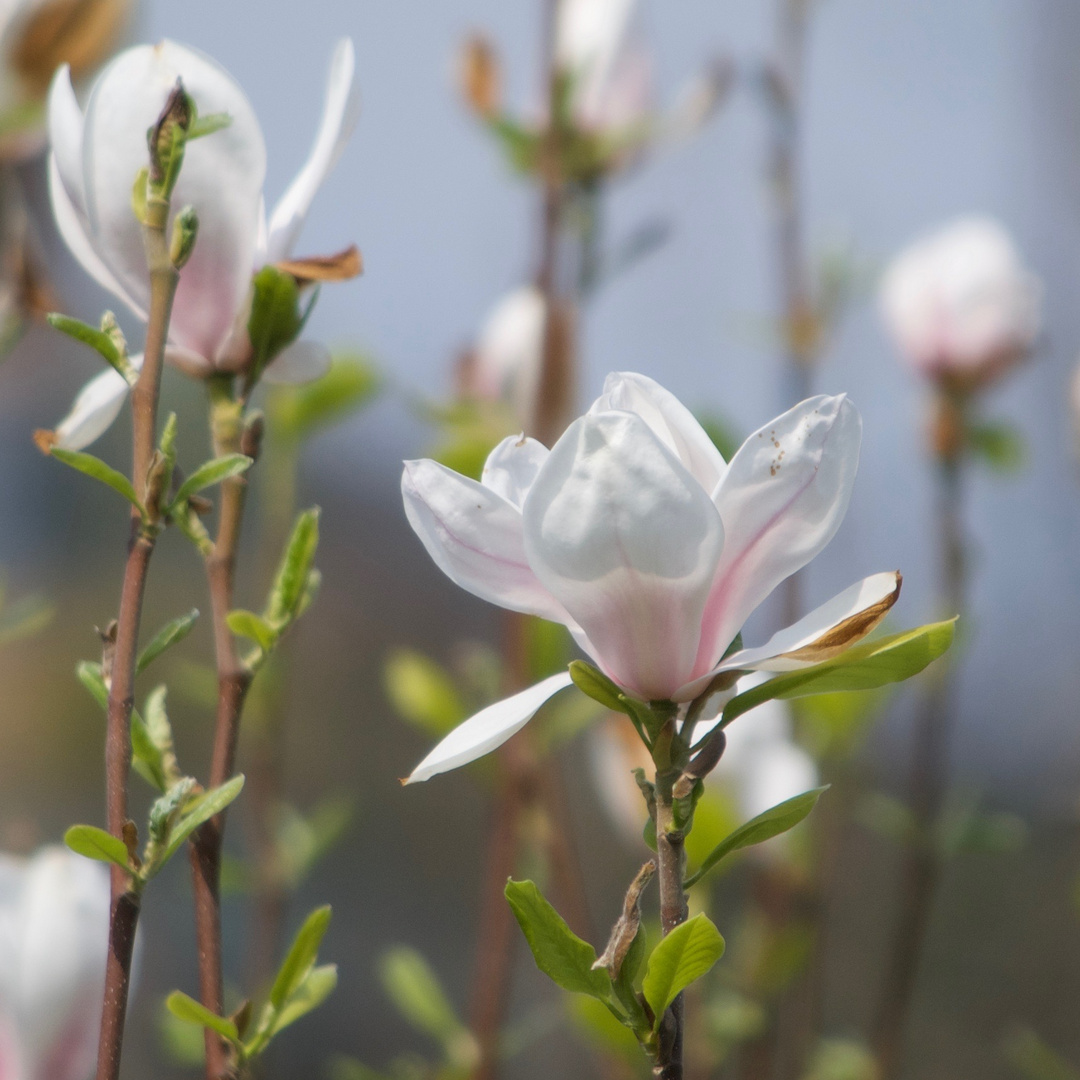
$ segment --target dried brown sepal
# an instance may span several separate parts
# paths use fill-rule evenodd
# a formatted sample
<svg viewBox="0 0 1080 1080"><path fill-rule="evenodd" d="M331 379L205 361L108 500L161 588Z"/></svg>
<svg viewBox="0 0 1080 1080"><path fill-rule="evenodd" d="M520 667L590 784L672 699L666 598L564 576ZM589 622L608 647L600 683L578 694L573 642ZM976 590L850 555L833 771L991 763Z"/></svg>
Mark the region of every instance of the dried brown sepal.
<svg viewBox="0 0 1080 1080"><path fill-rule="evenodd" d="M107 625L103 632L100 628L96 628L102 643L102 678L105 686L111 689L113 663L115 654L118 626L117 620L113 619Z"/></svg>
<svg viewBox="0 0 1080 1080"><path fill-rule="evenodd" d="M131 866L137 869L141 866L141 861L137 853L138 845L138 830L135 822L129 819L125 821L122 830L122 838L128 853L128 858Z"/></svg>
<svg viewBox="0 0 1080 1080"><path fill-rule="evenodd" d="M605 950L592 965L593 969L606 969L613 981L618 979L625 958L637 935L641 923L640 896L657 871L656 861L649 860L639 871L631 883L625 895L623 911L614 926Z"/></svg>
<svg viewBox="0 0 1080 1080"><path fill-rule="evenodd" d="M349 280L363 273L363 260L358 247L354 244L339 252L330 255L309 257L275 263L277 269L294 277L299 285L317 282L335 282Z"/></svg>
<svg viewBox="0 0 1080 1080"><path fill-rule="evenodd" d="M48 456L58 444L59 438L56 432L48 429L36 429L33 434L33 440L38 449L44 454Z"/></svg>
<svg viewBox="0 0 1080 1080"><path fill-rule="evenodd" d="M461 51L459 70L459 79L462 96L471 110L483 119L491 119L500 113L502 104L502 82L500 64L496 50L489 40L481 34L473 34L465 42Z"/></svg>

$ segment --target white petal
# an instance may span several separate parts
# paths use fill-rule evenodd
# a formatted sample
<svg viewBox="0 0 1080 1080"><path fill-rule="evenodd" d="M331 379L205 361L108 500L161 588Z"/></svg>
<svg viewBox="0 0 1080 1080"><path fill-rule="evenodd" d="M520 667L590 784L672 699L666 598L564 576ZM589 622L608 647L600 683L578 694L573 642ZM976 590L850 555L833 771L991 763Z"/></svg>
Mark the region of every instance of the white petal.
<svg viewBox="0 0 1080 1080"><path fill-rule="evenodd" d="M70 450L81 450L96 441L111 425L117 418L130 391L127 381L116 371L110 367L89 381L78 394L69 413L60 421L55 431L58 447ZM136 369L141 368L143 358L141 354L130 359Z"/></svg>
<svg viewBox="0 0 1080 1080"><path fill-rule="evenodd" d="M572 618L538 581L526 558L522 532L522 517L519 509L493 490L430 460L406 461L401 484L407 518L437 566L458 585L477 596L505 608L531 614L573 626Z"/></svg>
<svg viewBox="0 0 1080 1080"><path fill-rule="evenodd" d="M50 85L47 102L47 114L50 148L66 190L71 200L81 213L85 213L85 195L83 186L82 163L84 118L72 86L69 66L65 63L56 72Z"/></svg>
<svg viewBox="0 0 1080 1080"><path fill-rule="evenodd" d="M646 699L667 698L689 678L697 649L700 619L724 540L721 518L706 492L640 418L630 413L613 412L582 416L562 435L533 485L524 505L525 551L538 578L582 627L594 647L593 655L612 679Z"/></svg>
<svg viewBox="0 0 1080 1080"><path fill-rule="evenodd" d="M490 453L485 463L481 477L482 484L494 491L520 510L528 493L549 453L545 445L532 438L521 434L505 438Z"/></svg>
<svg viewBox="0 0 1080 1080"><path fill-rule="evenodd" d="M55 221L59 232L71 252L84 269L99 285L119 298L140 318L146 318L143 308L135 302L102 260L94 247L87 229L87 225L72 201L61 177L55 155L50 155L48 166L49 191Z"/></svg>
<svg viewBox="0 0 1080 1080"><path fill-rule="evenodd" d="M754 747L746 768L740 793L741 810L747 820L783 802L818 786L819 778L817 767L812 757L802 748L789 740L761 741ZM740 723L749 720L750 714L740 718Z"/></svg>
<svg viewBox="0 0 1080 1080"><path fill-rule="evenodd" d="M427 780L433 776L475 761L501 745L524 727L546 701L556 693L570 686L572 681L569 673L564 672L550 677L524 691L489 706L462 723L441 741L416 768L405 782L410 784Z"/></svg>
<svg viewBox="0 0 1080 1080"><path fill-rule="evenodd" d="M702 622L702 635L695 676L711 671L753 610L786 578L800 569L822 550L836 532L846 512L857 471L861 438L861 418L852 404L842 395L834 397L818 396L801 403L749 437L735 455L713 497L724 523L725 545Z"/></svg>
<svg viewBox="0 0 1080 1080"><path fill-rule="evenodd" d="M267 261L274 262L285 258L289 255L302 227L314 195L336 163L356 123L359 113L359 95L355 80L355 55L351 39L341 39L335 48L331 64L320 126L308 160L275 207L269 222L267 242Z"/></svg>
<svg viewBox="0 0 1080 1080"><path fill-rule="evenodd" d="M467 393L482 400L502 401L511 405L523 423L529 421L536 393L542 361L546 308L546 302L542 292L532 285L513 290L498 302L487 317L480 332L469 371Z"/></svg>
<svg viewBox="0 0 1080 1080"><path fill-rule="evenodd" d="M290 344L268 365L263 374L263 378L268 382L278 384L301 384L313 381L323 376L329 371L332 361L330 350L323 343L307 340L299 340Z"/></svg>
<svg viewBox="0 0 1080 1080"><path fill-rule="evenodd" d="M728 468L717 448L693 415L674 395L647 376L635 373L610 373L605 380L603 393L591 407L591 414L615 409L639 415L708 492L713 492Z"/></svg>
<svg viewBox="0 0 1080 1080"><path fill-rule="evenodd" d="M199 236L191 258L181 274L170 327L171 340L212 360L234 324L235 315L246 299L254 258L262 184L265 172L265 149L259 124L246 97L231 76L206 56L167 40L156 46L138 46L118 55L105 70L93 90L86 111L83 170L90 230L100 256L139 305L147 305L148 281L140 228L131 211L131 189L136 173L147 164L146 131L155 121L179 76L202 116L226 112L232 120L227 127L189 144L172 202L175 211L190 203L199 216Z"/></svg>
<svg viewBox="0 0 1080 1080"><path fill-rule="evenodd" d="M870 576L846 589L792 625L776 633L764 646L737 651L718 666L719 671L744 669L777 672L789 671L819 663L842 651L870 632L885 615L899 594L901 576L893 571Z"/></svg>

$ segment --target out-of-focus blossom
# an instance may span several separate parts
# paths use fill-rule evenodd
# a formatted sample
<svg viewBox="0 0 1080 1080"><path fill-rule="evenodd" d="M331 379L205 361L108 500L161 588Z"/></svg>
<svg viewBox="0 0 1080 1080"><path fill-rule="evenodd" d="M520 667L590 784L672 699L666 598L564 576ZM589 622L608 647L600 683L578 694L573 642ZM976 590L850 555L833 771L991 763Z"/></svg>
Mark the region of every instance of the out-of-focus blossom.
<svg viewBox="0 0 1080 1080"><path fill-rule="evenodd" d="M77 83L94 72L116 46L132 8L131 0L5 0L0 11L0 158L11 162L37 153L45 147L45 95L54 73L61 64L68 64Z"/></svg>
<svg viewBox="0 0 1080 1080"><path fill-rule="evenodd" d="M838 655L876 625L899 596L899 574L877 574L855 584L761 646L724 655L747 618L780 582L806 565L831 539L845 514L858 464L862 420L845 396L810 398L753 434L727 464L691 413L670 393L641 374L613 374L589 412L571 425L550 451L532 438L508 437L490 455L479 483L428 460L406 462L402 485L407 517L438 566L463 588L498 605L562 623L609 678L640 700L692 701L723 671L787 671ZM473 760L519 731L547 699L570 683L569 675L558 675L482 711L450 734L411 775L418 781Z"/></svg>
<svg viewBox="0 0 1080 1080"><path fill-rule="evenodd" d="M959 220L915 242L896 257L882 278L880 298L883 315L903 357L925 377L956 388L969 391L992 381L1028 353L1040 329L1041 284L1023 265L1012 240L1000 224L989 218L971 217Z"/></svg>
<svg viewBox="0 0 1080 1080"><path fill-rule="evenodd" d="M71 251L94 279L144 319L149 300L149 284L140 226L131 209L131 191L135 176L147 164L146 135L179 77L201 116L227 114L229 125L189 144L172 200L174 210L190 204L199 216L199 232L192 256L181 273L170 324L167 360L200 378L216 372L243 372L252 361L253 349L248 332L254 272L273 264L302 284L347 278L360 272L355 247L330 257L294 260L290 256L316 192L336 162L355 123L358 110L353 43L346 39L336 45L331 64L322 118L309 158L267 218L262 191L267 157L260 125L245 95L228 73L202 54L170 41L129 49L111 61L92 90L85 112L77 105L67 68L58 71L49 95L50 189L56 222ZM319 376L330 363L326 348L301 340L286 347L266 370L268 379L280 375L296 382ZM64 422L60 425L88 431L100 425ZM122 380L108 380L122 396Z"/></svg>
<svg viewBox="0 0 1080 1080"><path fill-rule="evenodd" d="M26 860L0 854L0 1076L5 1080L85 1080L94 1069L106 961L110 896L108 875L103 867L58 847L48 847Z"/></svg>
<svg viewBox="0 0 1080 1080"><path fill-rule="evenodd" d="M486 318L474 348L464 356L458 372L458 392L466 398L503 403L511 409L523 428L529 423L542 365L546 304L543 293L535 286L525 286L514 290L501 299Z"/></svg>

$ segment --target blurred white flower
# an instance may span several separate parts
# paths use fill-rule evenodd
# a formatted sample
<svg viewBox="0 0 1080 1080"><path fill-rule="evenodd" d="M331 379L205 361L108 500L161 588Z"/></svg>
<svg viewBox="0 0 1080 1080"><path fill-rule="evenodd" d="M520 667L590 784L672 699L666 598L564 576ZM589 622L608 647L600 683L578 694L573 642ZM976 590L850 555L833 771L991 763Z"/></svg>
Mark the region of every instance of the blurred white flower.
<svg viewBox="0 0 1080 1080"><path fill-rule="evenodd" d="M134 47L117 56L96 81L84 112L77 103L66 66L57 73L49 94L50 190L57 226L72 252L94 279L144 319L149 300L149 284L140 226L131 209L131 192L135 177L147 162L146 136L179 76L202 116L224 113L231 119L227 127L190 143L172 199L174 211L191 204L199 217L199 232L192 256L181 273L170 322L167 359L199 377L218 371L243 371L253 355L248 333L253 273L271 263L303 280L332 280L359 272L355 248L326 259L288 261L316 192L336 162L354 126L358 111L353 44L344 38L333 51L321 123L308 159L267 219L263 195L266 155L261 128L248 100L232 77L207 56L172 42ZM277 372L293 382L316 377L330 365L326 348L295 341L267 369L269 379ZM60 427L90 433L102 424L65 421ZM61 445L76 450L87 443L69 436ZM121 380L110 380L122 395Z"/></svg>
<svg viewBox="0 0 1080 1080"><path fill-rule="evenodd" d="M5 1080L85 1080L92 1073L95 1061L107 949L110 898L109 877L104 867L59 847L47 847L25 860L0 853L0 1079Z"/></svg>
<svg viewBox="0 0 1080 1080"><path fill-rule="evenodd" d="M603 393L586 415L574 422L550 451L534 439L512 436L491 451L479 483L429 460L406 462L401 485L408 519L434 560L451 579L474 594L504 607L562 623L607 676L639 700L692 701L721 671L791 671L839 654L879 623L900 593L899 574L877 574L858 582L757 648L725 653L751 612L786 578L807 564L832 538L846 511L858 465L862 420L845 396L810 398L752 434L727 464L695 418L673 395L645 376L621 372L608 376ZM449 734L411 775L421 780L479 758L520 730L548 698L571 683L564 673L485 709Z"/></svg>
<svg viewBox="0 0 1080 1080"><path fill-rule="evenodd" d="M1040 329L1041 287L1039 281L1023 265L1011 238L1000 224L986 217L964 217L914 243L895 258L883 276L880 293L881 311L903 357L925 376L973 388L990 380L1027 354Z"/></svg>

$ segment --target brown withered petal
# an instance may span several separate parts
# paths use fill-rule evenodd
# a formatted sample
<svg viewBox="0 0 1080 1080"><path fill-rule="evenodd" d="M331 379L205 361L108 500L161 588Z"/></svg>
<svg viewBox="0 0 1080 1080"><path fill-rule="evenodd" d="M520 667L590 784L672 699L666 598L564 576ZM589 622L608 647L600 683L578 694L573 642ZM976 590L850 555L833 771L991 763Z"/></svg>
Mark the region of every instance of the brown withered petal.
<svg viewBox="0 0 1080 1080"><path fill-rule="evenodd" d="M28 18L14 47L11 59L12 66L33 93L39 95L45 92L56 69L61 63L69 63L74 81L91 72L105 60L117 44L131 8L130 0L55 0L44 5Z"/></svg>
<svg viewBox="0 0 1080 1080"><path fill-rule="evenodd" d="M490 41L481 35L475 34L467 39L462 48L459 75L462 94L467 104L481 117L488 118L495 116L501 109L501 73L497 54Z"/></svg>
<svg viewBox="0 0 1080 1080"><path fill-rule="evenodd" d="M33 434L33 441L40 451L44 454L49 455L58 442L58 437L54 431L46 429L36 429Z"/></svg>
<svg viewBox="0 0 1080 1080"><path fill-rule="evenodd" d="M657 866L654 860L649 860L641 869L630 884L624 899L624 909L614 926L605 950L592 965L593 969L606 969L613 980L618 978L624 960L638 932L640 925L640 898L643 891L656 872Z"/></svg>
<svg viewBox="0 0 1080 1080"><path fill-rule="evenodd" d="M277 269L294 277L299 284L314 282L332 282L349 280L358 276L363 272L363 263L361 254L356 245L352 245L336 254L281 261L275 264Z"/></svg>
<svg viewBox="0 0 1080 1080"><path fill-rule="evenodd" d="M816 640L801 648L781 655L790 659L818 663L839 655L873 630L882 620L899 598L902 584L902 575L897 571L895 587L891 593L836 625Z"/></svg>

